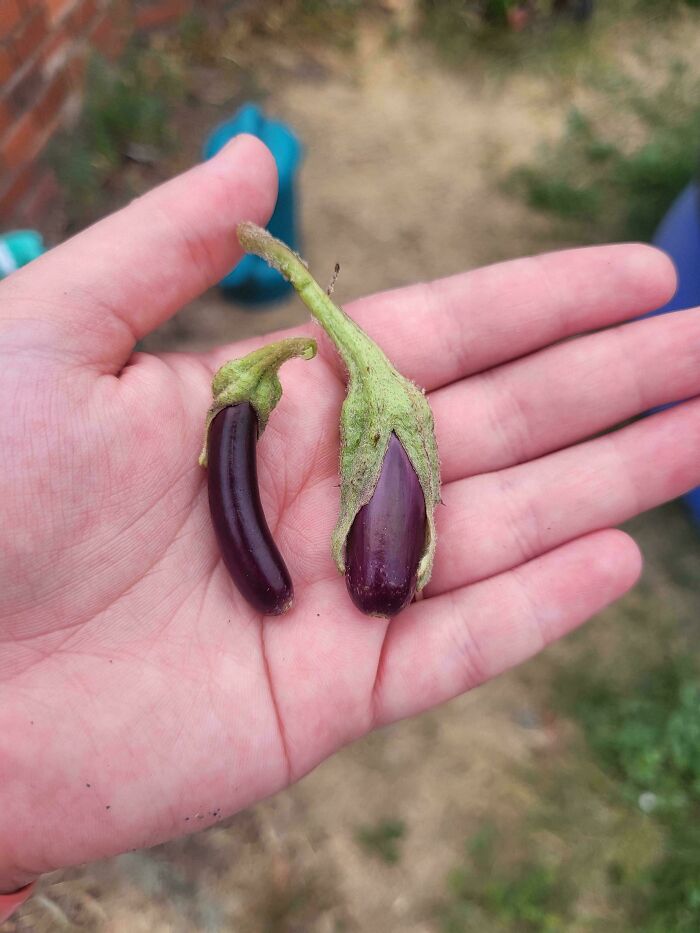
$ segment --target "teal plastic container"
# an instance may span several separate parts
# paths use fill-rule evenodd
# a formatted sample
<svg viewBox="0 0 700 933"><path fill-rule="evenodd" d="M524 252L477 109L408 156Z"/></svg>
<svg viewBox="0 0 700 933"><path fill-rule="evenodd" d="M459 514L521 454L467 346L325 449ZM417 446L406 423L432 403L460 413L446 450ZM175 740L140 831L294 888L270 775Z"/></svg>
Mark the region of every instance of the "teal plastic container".
<svg viewBox="0 0 700 933"><path fill-rule="evenodd" d="M0 235L0 279L5 278L17 269L27 264L45 252L44 242L40 234L32 230L16 230Z"/></svg>
<svg viewBox="0 0 700 933"><path fill-rule="evenodd" d="M296 176L303 153L301 143L291 129L282 122L271 119L255 104L247 103L240 108L234 116L214 129L205 143L203 154L205 159L209 159L222 149L230 139L242 133L254 135L265 143L275 157L279 178L279 191L274 213L268 225L268 231L300 252L296 215ZM246 255L219 283L225 294L235 300L250 304L261 304L279 299L287 295L291 287L285 279L258 257Z"/></svg>

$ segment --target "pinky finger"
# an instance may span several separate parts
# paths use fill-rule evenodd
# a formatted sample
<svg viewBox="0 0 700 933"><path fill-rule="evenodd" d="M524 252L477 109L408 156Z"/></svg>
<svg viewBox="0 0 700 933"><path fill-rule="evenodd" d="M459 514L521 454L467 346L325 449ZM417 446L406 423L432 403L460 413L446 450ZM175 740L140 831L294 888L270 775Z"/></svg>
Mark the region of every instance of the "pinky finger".
<svg viewBox="0 0 700 933"><path fill-rule="evenodd" d="M454 591L418 602L389 626L379 662L373 695L375 726L379 726L418 713L450 699L525 661L549 644L580 625L628 591L638 579L641 569L641 556L635 542L623 532L610 529L582 537L506 573Z"/></svg>

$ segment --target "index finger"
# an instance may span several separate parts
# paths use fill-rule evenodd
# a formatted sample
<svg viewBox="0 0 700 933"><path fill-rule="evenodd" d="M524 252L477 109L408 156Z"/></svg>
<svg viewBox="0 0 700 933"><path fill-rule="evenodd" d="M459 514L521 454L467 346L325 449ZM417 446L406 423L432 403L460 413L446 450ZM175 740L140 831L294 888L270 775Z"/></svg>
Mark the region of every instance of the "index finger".
<svg viewBox="0 0 700 933"><path fill-rule="evenodd" d="M622 244L575 249L508 261L436 281L381 293L349 303L345 309L382 347L399 370L425 388L434 389L580 333L595 330L644 314L666 303L676 288L675 270L669 258L660 251L642 244Z"/></svg>

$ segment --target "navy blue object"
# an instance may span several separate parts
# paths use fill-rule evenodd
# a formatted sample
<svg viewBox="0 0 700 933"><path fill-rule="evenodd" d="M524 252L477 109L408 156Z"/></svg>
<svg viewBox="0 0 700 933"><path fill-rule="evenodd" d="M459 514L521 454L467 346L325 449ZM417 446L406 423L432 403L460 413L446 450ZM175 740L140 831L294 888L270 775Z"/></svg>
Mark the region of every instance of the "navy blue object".
<svg viewBox="0 0 700 933"><path fill-rule="evenodd" d="M212 131L205 144L203 154L205 159L209 159L222 149L229 140L242 133L254 135L265 143L275 157L279 178L279 189L275 210L267 228L271 233L292 247L295 251L299 251L295 204L295 177L303 152L301 144L291 129L281 122L269 119L257 105L247 102L237 112L234 117L222 123ZM227 295L236 300L251 304L258 304L278 299L286 295L291 288L288 282L276 271L270 268L265 261L256 256L246 255L239 262L219 283Z"/></svg>
<svg viewBox="0 0 700 933"><path fill-rule="evenodd" d="M677 269L678 277L678 288L672 299L663 307L653 314L659 314L700 305L700 185L696 182L689 185L676 200L660 225L652 242L671 256ZM697 524L700 525L700 487L696 487L684 497Z"/></svg>

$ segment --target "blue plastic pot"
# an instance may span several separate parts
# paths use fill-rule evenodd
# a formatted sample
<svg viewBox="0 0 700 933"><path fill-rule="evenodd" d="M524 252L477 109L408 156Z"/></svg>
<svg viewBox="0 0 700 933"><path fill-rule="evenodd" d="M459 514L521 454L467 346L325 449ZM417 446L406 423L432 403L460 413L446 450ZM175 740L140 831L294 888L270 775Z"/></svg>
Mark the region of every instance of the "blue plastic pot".
<svg viewBox="0 0 700 933"><path fill-rule="evenodd" d="M268 226L269 231L299 252L296 218L296 203L295 188L296 174L303 152L301 144L291 129L281 122L269 119L257 105L248 103L241 107L233 117L216 127L206 141L203 154L205 159L211 158L232 138L242 133L254 135L265 143L275 157L279 178L279 191L275 209ZM286 295L291 287L285 279L258 257L247 255L218 283L227 295L238 301L251 304L258 304L273 301Z"/></svg>
<svg viewBox="0 0 700 933"><path fill-rule="evenodd" d="M659 314L700 305L700 184L692 183L685 189L672 206L657 230L653 240L654 244L668 253L675 263L678 275L678 289L669 303L654 313ZM696 523L700 526L700 487L697 487L684 497Z"/></svg>

